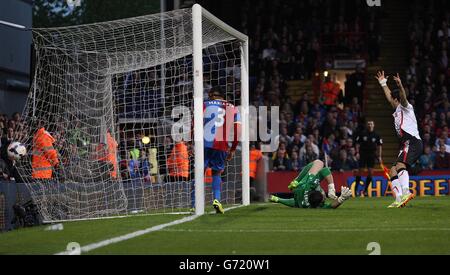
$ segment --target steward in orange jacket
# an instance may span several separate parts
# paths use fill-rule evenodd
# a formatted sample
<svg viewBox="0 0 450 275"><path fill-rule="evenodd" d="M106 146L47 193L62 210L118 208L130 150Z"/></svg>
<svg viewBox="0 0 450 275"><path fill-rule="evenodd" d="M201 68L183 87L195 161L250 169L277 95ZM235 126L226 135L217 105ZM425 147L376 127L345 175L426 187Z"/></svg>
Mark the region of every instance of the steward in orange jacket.
<svg viewBox="0 0 450 275"><path fill-rule="evenodd" d="M97 159L100 161L108 162L112 165L112 169L110 173L111 177L114 179L118 178L117 177L118 166L117 159L117 150L118 144L116 141L108 131L106 138L107 140L107 148L105 148L105 144L104 143L100 143L97 148Z"/></svg>
<svg viewBox="0 0 450 275"><path fill-rule="evenodd" d="M108 150L107 161L111 163L113 165L113 169L111 172L111 177L115 179L116 178L117 178L118 167L117 156L117 152L118 144L117 142L108 131L107 136L107 140Z"/></svg>
<svg viewBox="0 0 450 275"><path fill-rule="evenodd" d="M32 179L51 179L53 167L56 167L59 163L57 152L53 146L55 140L48 131L47 132L42 126L36 133L33 138L32 163Z"/></svg>
<svg viewBox="0 0 450 275"><path fill-rule="evenodd" d="M169 176L178 180L187 180L189 177L189 158L188 149L185 143L181 141L175 144L167 160L167 164Z"/></svg>
<svg viewBox="0 0 450 275"><path fill-rule="evenodd" d="M204 179L204 183L211 184L213 182L212 173L212 169L208 167L205 172Z"/></svg>
<svg viewBox="0 0 450 275"><path fill-rule="evenodd" d="M255 179L256 179L258 162L262 157L262 152L259 150L255 148L252 148L250 151L250 166L249 170L250 178Z"/></svg>
<svg viewBox="0 0 450 275"><path fill-rule="evenodd" d="M337 105L337 101L339 99L340 89L340 85L337 83L333 82L329 79L327 77L327 81L321 85L321 89L323 104L328 107L332 107Z"/></svg>
<svg viewBox="0 0 450 275"><path fill-rule="evenodd" d="M259 198L256 191L256 183L257 171L258 163L263 157L259 144L255 143L251 143L250 146L250 166L249 170L250 182L250 197L251 201L255 201L259 200Z"/></svg>

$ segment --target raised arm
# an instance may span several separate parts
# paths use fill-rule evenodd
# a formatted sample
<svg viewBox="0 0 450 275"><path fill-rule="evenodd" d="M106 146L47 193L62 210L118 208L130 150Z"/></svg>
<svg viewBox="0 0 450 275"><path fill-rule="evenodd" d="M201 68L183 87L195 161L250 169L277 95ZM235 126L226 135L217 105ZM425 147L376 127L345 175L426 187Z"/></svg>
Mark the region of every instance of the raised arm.
<svg viewBox="0 0 450 275"><path fill-rule="evenodd" d="M393 77L400 91L400 102L402 106L406 108L408 105L409 104L407 100L406 92L402 84L399 74L397 72L397 76L395 76Z"/></svg>
<svg viewBox="0 0 450 275"><path fill-rule="evenodd" d="M378 71L376 76L374 77L377 79L383 90L386 98L393 108L395 108L395 105L393 100L391 96L391 92L388 86L387 85L388 76L385 77L385 75L384 71Z"/></svg>

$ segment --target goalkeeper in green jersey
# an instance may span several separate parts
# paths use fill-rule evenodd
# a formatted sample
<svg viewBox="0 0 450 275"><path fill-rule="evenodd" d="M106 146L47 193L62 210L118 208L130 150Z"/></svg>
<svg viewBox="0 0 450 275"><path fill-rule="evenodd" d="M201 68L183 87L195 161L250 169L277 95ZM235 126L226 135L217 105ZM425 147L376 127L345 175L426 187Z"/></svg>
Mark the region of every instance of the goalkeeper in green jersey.
<svg viewBox="0 0 450 275"><path fill-rule="evenodd" d="M305 208L315 208L336 209L346 200L352 196L351 190L347 187L342 187L341 192L341 196L337 197L335 193L335 188L333 178L330 169L324 166L323 162L320 160L315 160L304 167L298 176L289 184L288 188L294 192L294 199L283 199L272 195L270 199L271 202L280 203L290 207ZM324 190L320 187L320 183L324 178L328 183L328 197L333 200L330 202L325 202L326 198Z"/></svg>

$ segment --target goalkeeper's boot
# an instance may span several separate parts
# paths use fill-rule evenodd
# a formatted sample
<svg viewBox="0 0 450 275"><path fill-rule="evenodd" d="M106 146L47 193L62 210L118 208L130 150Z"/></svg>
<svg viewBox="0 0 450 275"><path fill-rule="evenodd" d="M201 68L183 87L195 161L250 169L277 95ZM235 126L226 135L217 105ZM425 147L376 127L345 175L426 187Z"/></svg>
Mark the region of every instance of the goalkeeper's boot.
<svg viewBox="0 0 450 275"><path fill-rule="evenodd" d="M399 207L397 208L402 208L406 206L408 202L415 198L415 195L412 193L408 194L406 194L401 197L401 201Z"/></svg>
<svg viewBox="0 0 450 275"><path fill-rule="evenodd" d="M223 207L221 203L216 199L213 202L213 206L215 209L217 214L224 214L224 212L225 212Z"/></svg>
<svg viewBox="0 0 450 275"><path fill-rule="evenodd" d="M400 206L400 202L395 201L386 208L398 208Z"/></svg>
<svg viewBox="0 0 450 275"><path fill-rule="evenodd" d="M297 188L300 182L296 180L294 180L288 185L288 189L291 190L293 190Z"/></svg>
<svg viewBox="0 0 450 275"><path fill-rule="evenodd" d="M279 202L279 198L273 195L271 195L270 200L270 202L278 203Z"/></svg>
<svg viewBox="0 0 450 275"><path fill-rule="evenodd" d="M194 208L190 208L189 211L191 213L195 213L195 208L193 207Z"/></svg>

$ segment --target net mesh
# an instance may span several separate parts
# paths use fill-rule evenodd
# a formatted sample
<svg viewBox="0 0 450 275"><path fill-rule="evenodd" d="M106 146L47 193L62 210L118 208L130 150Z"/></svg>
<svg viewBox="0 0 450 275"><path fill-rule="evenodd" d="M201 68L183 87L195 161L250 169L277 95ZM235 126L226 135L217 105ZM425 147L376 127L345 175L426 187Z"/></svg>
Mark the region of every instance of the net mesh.
<svg viewBox="0 0 450 275"><path fill-rule="evenodd" d="M172 134L174 124L180 123L180 117L173 115L174 110L180 110L188 122L183 125L186 135L191 137L193 106L192 29L192 9L185 9L158 14L108 22L60 28L38 29L33 30L36 55L36 66L34 80L23 115L27 131L34 134L19 140L27 146L29 156L20 160L17 166L45 220L52 221L58 220L85 219L144 212L180 212L190 208L193 189L194 154L192 141L178 142ZM202 26L204 84L205 98L209 87L220 85L226 92L226 100L238 106L240 95L240 42L203 17ZM240 203L241 171L239 151L235 158L227 163L222 178L222 203L230 204ZM56 152L59 164L51 169L51 176L36 176L36 171L45 169L54 162L46 163L52 154L39 147L40 142L37 133L43 127L55 139L49 150ZM205 183L206 205L212 201L210 180L207 170Z"/></svg>

